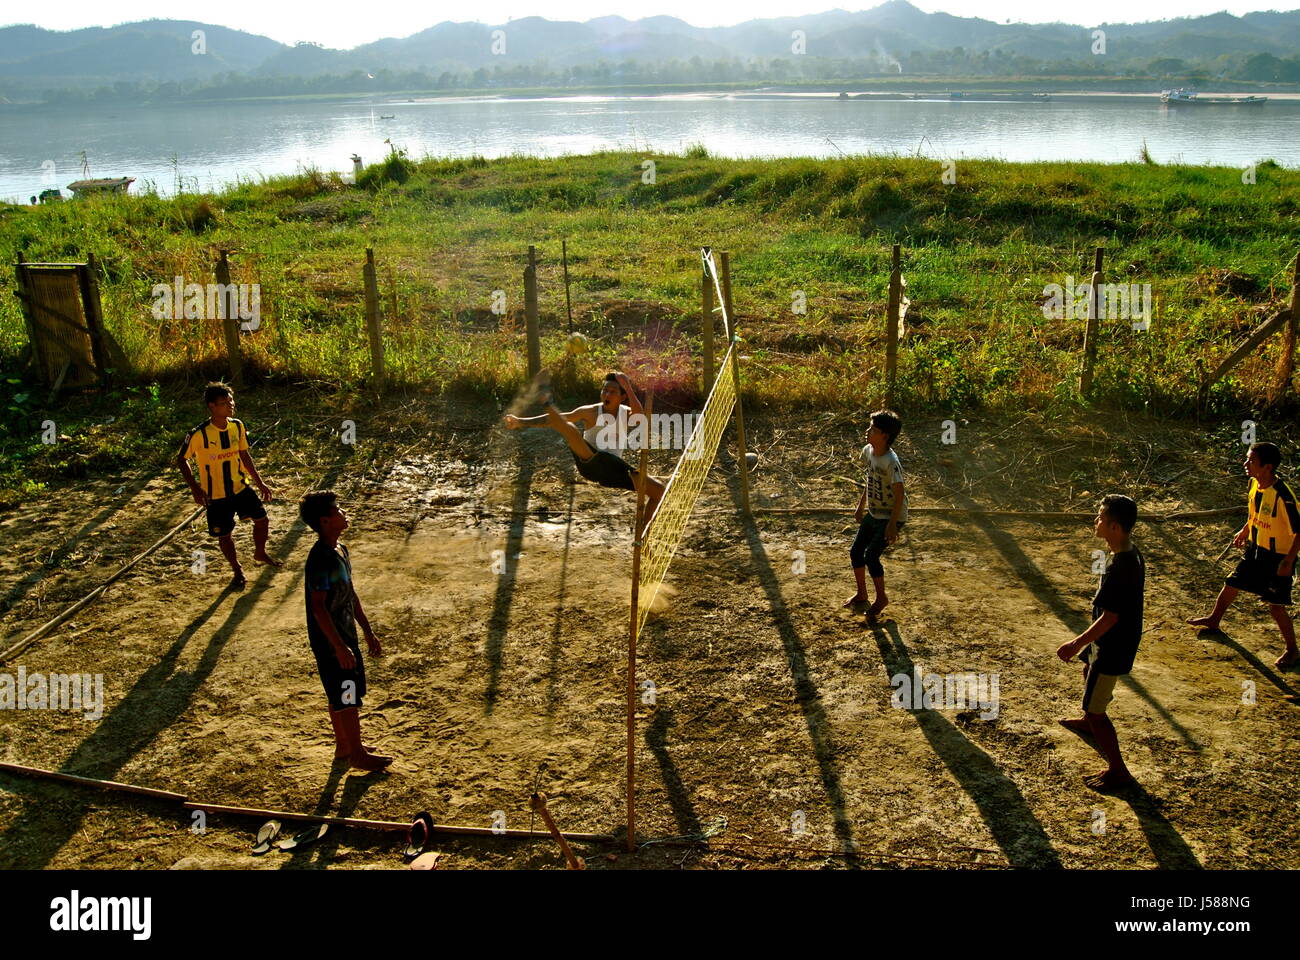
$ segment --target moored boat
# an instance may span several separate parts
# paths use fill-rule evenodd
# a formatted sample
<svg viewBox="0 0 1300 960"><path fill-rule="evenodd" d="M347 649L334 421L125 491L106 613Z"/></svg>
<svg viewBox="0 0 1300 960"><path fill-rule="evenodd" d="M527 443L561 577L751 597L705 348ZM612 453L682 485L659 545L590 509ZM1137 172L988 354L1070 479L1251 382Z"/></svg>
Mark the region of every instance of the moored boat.
<svg viewBox="0 0 1300 960"><path fill-rule="evenodd" d="M1208 97L1202 96L1195 92L1182 88L1162 91L1160 98L1162 103L1169 105L1220 106L1232 106L1261 105L1267 101L1268 97L1251 95L1243 97Z"/></svg>

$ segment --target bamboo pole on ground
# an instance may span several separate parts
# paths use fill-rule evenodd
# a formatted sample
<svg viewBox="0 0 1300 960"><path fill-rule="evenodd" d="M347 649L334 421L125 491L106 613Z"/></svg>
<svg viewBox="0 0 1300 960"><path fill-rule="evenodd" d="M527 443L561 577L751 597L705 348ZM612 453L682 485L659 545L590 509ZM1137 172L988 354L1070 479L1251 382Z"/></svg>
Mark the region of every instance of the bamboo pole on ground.
<svg viewBox="0 0 1300 960"><path fill-rule="evenodd" d="M901 306L901 245L895 243L892 248L892 262L888 288L888 300L886 320L886 378L885 407L893 407L896 376L898 343L899 313Z"/></svg>
<svg viewBox="0 0 1300 960"><path fill-rule="evenodd" d="M372 371L377 389L382 389L385 377L385 365L379 305L379 295L373 249L366 248L366 262L363 268L363 278L365 293L366 322L369 339L372 363Z"/></svg>
<svg viewBox="0 0 1300 960"><path fill-rule="evenodd" d="M225 290L220 298L222 307L222 323L232 386L242 385L242 356L239 338L240 333L238 314L230 288L231 279L228 258L228 251L221 249L215 271L216 281Z"/></svg>
<svg viewBox="0 0 1300 960"><path fill-rule="evenodd" d="M715 324L713 315L714 305L714 290L712 278L707 265L702 259L702 277L701 292L702 302L701 325L702 357L702 392L707 399L714 380L714 332ZM706 254L708 248L703 248Z"/></svg>
<svg viewBox="0 0 1300 960"><path fill-rule="evenodd" d="M583 860L575 856L565 838L557 826L546 805L547 796L543 793L533 793L530 799L530 807L541 816L549 832L559 845L566 860L568 870L585 870L586 866Z"/></svg>
<svg viewBox="0 0 1300 960"><path fill-rule="evenodd" d="M524 290L526 325L528 374L530 378L534 377L541 371L540 345L538 323L538 299L535 246L529 245L528 250L528 263L524 272Z"/></svg>
<svg viewBox="0 0 1300 960"><path fill-rule="evenodd" d="M627 826L626 847L628 852L635 852L635 790L636 682L636 650L638 635L640 569L644 530L645 506L645 481L648 476L648 432L639 457L639 475L642 483L638 484L632 571L626 698L626 794ZM648 427L651 421L653 402L653 390L647 392L646 417Z"/></svg>
<svg viewBox="0 0 1300 960"><path fill-rule="evenodd" d="M204 508L200 507L190 513L186 519L176 525L151 546L126 564L86 596L43 625L0 652L0 664L4 663L31 644L42 637L90 603L137 564L152 554L170 540L203 512Z"/></svg>
<svg viewBox="0 0 1300 960"><path fill-rule="evenodd" d="M722 252L720 256L722 293L728 325L727 333L731 345L732 357L732 372L735 397L735 408L739 454L739 468L741 483L742 501L744 512L747 517L751 515L750 483L739 372L740 360L740 347L733 307L729 256L729 252Z"/></svg>
<svg viewBox="0 0 1300 960"><path fill-rule="evenodd" d="M238 806L191 801L188 796L163 790L76 775L8 762L0 762L0 773L54 780L100 789L181 803L183 809L238 816L317 823L394 832L409 830L410 824L406 822L373 820ZM504 837L514 839L545 839L548 834L540 831L509 829L499 830L483 827L470 827L448 824L433 824L432 834L478 837ZM608 842L613 838L606 834L562 832L561 836L568 840L588 842Z"/></svg>
<svg viewBox="0 0 1300 960"><path fill-rule="evenodd" d="M1098 247L1095 252L1094 269L1090 282L1082 362L1079 383L1079 394L1086 399L1090 394L1092 389L1101 309L1103 248Z"/></svg>

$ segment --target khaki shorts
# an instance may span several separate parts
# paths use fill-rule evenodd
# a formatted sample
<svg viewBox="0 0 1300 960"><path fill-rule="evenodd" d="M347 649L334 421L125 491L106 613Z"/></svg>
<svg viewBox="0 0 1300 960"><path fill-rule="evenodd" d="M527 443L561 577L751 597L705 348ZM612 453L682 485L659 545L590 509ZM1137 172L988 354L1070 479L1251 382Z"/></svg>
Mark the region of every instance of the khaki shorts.
<svg viewBox="0 0 1300 960"><path fill-rule="evenodd" d="M1117 675L1103 674L1090 667L1087 672L1083 702L1084 712L1096 714L1105 714L1108 706L1113 698L1113 692L1118 679Z"/></svg>

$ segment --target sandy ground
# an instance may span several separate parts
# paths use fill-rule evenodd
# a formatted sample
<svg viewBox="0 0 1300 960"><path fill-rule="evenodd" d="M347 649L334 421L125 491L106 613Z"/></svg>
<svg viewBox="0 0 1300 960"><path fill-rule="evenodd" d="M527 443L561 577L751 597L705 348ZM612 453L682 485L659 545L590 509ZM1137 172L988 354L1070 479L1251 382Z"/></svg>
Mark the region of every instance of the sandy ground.
<svg viewBox="0 0 1300 960"><path fill-rule="evenodd" d="M1055 658L1055 647L1083 628L1095 582L1090 523L918 513L886 560L892 604L876 627L839 606L850 591L848 514L761 515L742 523L733 459L716 464L639 648L638 680L654 683L654 702L638 706L638 835L651 840L722 828L706 847L651 844L630 855L615 845L579 844L591 868L927 866L1300 868L1297 674L1270 666L1282 646L1262 604L1240 602L1219 634L1199 634L1181 621L1207 609L1230 563L1211 560L1231 533L1233 518L1140 525L1135 536L1149 561L1146 629L1134 673L1119 686L1111 712L1139 788L1103 797L1080 783L1104 764L1089 744L1054 723L1079 709L1081 672ZM272 548L285 568L255 572L242 595L225 590L228 574L198 521L79 614L0 671L103 673L107 706L101 720L52 711L0 711L0 759L185 793L203 801L401 821L426 808L442 823L528 828L531 790L544 789L562 829L616 834L624 830L624 695L630 564L631 499L582 483L554 434L507 435L483 421L464 428L437 453L262 467L285 495L325 482L343 492L358 591L387 650L369 661L370 691L361 714L368 741L399 758L388 775L355 775L334 767L324 700L305 641L302 569L312 538L284 499L272 505ZM1200 432L1144 421L1064 425L1026 419L1016 425L963 422L957 446L940 446L938 425L914 425L899 444L914 505L1089 510L1103 491L1097 477L1121 477L1149 512L1233 506L1245 492L1229 442L1214 457L1188 454ZM0 773L0 867L400 868L399 836L345 829L298 853L249 854L256 819L213 815L202 832L175 806ZM18 638L87 592L192 510L174 477L83 482L0 518L5 638ZM837 420L780 428L754 420L751 445L762 452L755 504L852 506L858 429ZM997 675L998 710L898 709L889 678L914 671ZM446 868L563 867L552 842L497 839L440 841ZM207 550L207 573L191 573L192 550Z"/></svg>

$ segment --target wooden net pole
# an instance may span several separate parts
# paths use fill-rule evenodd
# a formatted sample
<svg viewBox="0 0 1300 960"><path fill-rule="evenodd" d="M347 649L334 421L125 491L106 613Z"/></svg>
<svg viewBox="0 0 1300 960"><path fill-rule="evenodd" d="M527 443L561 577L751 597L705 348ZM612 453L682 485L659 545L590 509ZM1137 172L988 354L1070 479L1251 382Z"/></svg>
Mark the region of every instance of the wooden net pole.
<svg viewBox="0 0 1300 960"><path fill-rule="evenodd" d="M639 476L642 480L638 485L632 574L626 696L626 791L627 831L626 846L629 853L635 851L635 806L636 668L636 649L638 632L639 583L645 512L645 480L648 475L648 429L639 459ZM653 390L648 391L645 411L648 428L653 406Z"/></svg>
<svg viewBox="0 0 1300 960"><path fill-rule="evenodd" d="M897 360L899 316L901 305L901 245L895 243L892 248L891 267L888 289L888 301L886 321L886 382L885 403L886 407L893 407Z"/></svg>
<svg viewBox="0 0 1300 960"><path fill-rule="evenodd" d="M715 325L713 316L714 304L714 286L707 264L702 262L702 272L701 295L702 300L701 333L703 365L702 374L702 393L706 398L714 382L714 329Z"/></svg>
<svg viewBox="0 0 1300 960"><path fill-rule="evenodd" d="M530 379L538 374L541 369L540 346L538 323L538 296L536 270L536 258L535 247L530 245L528 249L528 264L524 272L524 290L527 337L527 350L528 372Z"/></svg>
<svg viewBox="0 0 1300 960"><path fill-rule="evenodd" d="M746 516L751 516L749 473L739 373L740 359L737 328L733 307L729 256L729 252L721 252L720 258L722 295L728 323L727 333L733 353L732 368L739 454L739 466L743 509Z"/></svg>

